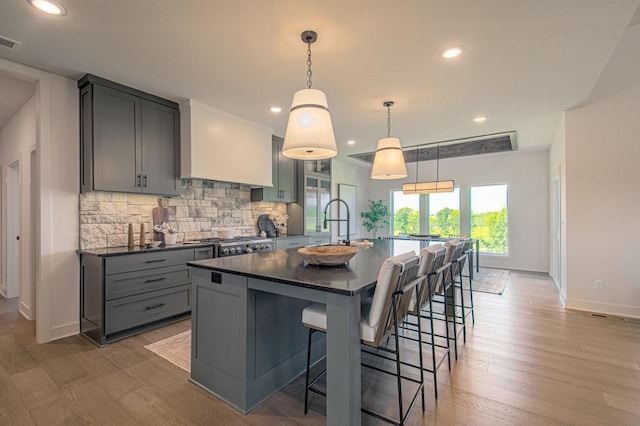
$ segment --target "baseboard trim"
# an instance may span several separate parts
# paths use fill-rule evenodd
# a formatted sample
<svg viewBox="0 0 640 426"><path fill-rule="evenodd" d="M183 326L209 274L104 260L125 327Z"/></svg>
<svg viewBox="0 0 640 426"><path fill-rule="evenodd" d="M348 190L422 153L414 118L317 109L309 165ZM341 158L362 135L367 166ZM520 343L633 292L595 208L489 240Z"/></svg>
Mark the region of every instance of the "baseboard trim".
<svg viewBox="0 0 640 426"><path fill-rule="evenodd" d="M632 318L640 318L640 307L634 306L610 304L606 303L596 302L585 300L574 299L566 298L566 308L571 309L604 314Z"/></svg>
<svg viewBox="0 0 640 426"><path fill-rule="evenodd" d="M50 341L56 340L74 335L79 334L79 321L71 323L53 327L51 330L51 337Z"/></svg>
<svg viewBox="0 0 640 426"><path fill-rule="evenodd" d="M548 275L551 277L555 284L558 290L558 294L559 300L563 307L567 309L567 302L566 293L563 292L559 281L554 277L550 274Z"/></svg>
<svg viewBox="0 0 640 426"><path fill-rule="evenodd" d="M31 308L27 305L22 302L20 302L20 306L19 310L22 316L26 319L31 321L33 319L32 316Z"/></svg>

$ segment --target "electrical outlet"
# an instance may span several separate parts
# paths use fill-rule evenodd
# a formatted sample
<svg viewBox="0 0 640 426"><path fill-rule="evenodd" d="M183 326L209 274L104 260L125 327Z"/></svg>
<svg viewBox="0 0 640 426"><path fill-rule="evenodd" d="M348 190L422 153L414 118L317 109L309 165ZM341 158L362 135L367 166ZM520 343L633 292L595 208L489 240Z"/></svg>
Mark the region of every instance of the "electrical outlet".
<svg viewBox="0 0 640 426"><path fill-rule="evenodd" d="M595 289L598 290L603 290L604 286L604 281L602 280L595 280Z"/></svg>

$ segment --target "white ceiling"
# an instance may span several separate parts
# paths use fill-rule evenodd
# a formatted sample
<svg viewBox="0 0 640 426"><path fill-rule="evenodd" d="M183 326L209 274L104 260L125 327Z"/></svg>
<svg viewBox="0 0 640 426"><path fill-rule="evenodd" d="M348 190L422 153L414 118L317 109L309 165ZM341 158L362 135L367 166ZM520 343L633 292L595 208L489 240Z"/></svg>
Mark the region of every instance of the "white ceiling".
<svg viewBox="0 0 640 426"><path fill-rule="evenodd" d="M585 102L639 5L640 0L406 0L399 2L384 0L330 0L311 2L284 0L197 0L111 1L57 0L69 10L63 18L43 16L24 0L4 1L0 18L0 35L23 42L19 52L0 47L0 57L77 79L87 72L180 102L189 97L273 128L276 134L283 135L293 91L306 87L306 47L299 38L303 30L314 29L320 38L312 47L313 87L326 91L341 156L374 150L378 138L386 135L386 112L381 103L388 99L397 102L392 111L392 135L400 137L404 146L516 129L520 150L549 146L563 111ZM451 44L464 44L464 56L447 62L439 58L438 51ZM490 118L481 126L470 121L476 114L485 114ZM285 110L278 117L267 111L270 105L280 105ZM358 141L354 146L345 145L348 138Z"/></svg>

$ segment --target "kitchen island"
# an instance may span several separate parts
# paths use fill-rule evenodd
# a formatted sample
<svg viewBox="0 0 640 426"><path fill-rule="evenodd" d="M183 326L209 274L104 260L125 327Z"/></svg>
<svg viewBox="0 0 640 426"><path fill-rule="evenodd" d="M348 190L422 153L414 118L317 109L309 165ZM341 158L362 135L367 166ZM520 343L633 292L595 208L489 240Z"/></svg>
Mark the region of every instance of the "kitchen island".
<svg viewBox="0 0 640 426"><path fill-rule="evenodd" d="M327 304L326 362L327 366L327 424L360 425L360 300L375 287L379 268L387 257L409 250L418 251L428 245L428 241L397 242L390 240L375 240L372 247L361 247L348 264L336 267L322 267L305 264L301 255L294 249L190 262L193 284L191 381L244 413L248 412L305 370L307 329L301 324L301 311L311 302ZM322 357L321 344L314 344L313 360ZM326 338L317 332L318 340Z"/></svg>

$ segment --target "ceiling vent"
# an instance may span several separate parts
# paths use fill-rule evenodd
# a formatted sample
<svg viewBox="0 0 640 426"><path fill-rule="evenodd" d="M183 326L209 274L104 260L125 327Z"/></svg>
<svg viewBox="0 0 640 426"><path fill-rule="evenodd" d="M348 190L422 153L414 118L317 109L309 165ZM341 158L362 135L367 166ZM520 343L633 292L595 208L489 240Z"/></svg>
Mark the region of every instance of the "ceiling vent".
<svg viewBox="0 0 640 426"><path fill-rule="evenodd" d="M22 44L21 42L2 36L0 36L0 47L9 48L7 49L15 50L19 50Z"/></svg>
<svg viewBox="0 0 640 426"><path fill-rule="evenodd" d="M516 151L516 131L507 132L452 140L403 147L404 158L406 163L415 162L417 158L420 161L435 160L437 155L437 146L440 146L439 158L442 159L476 155L510 151ZM365 162L372 163L375 156L375 152L367 152L369 153L354 154L349 156Z"/></svg>

